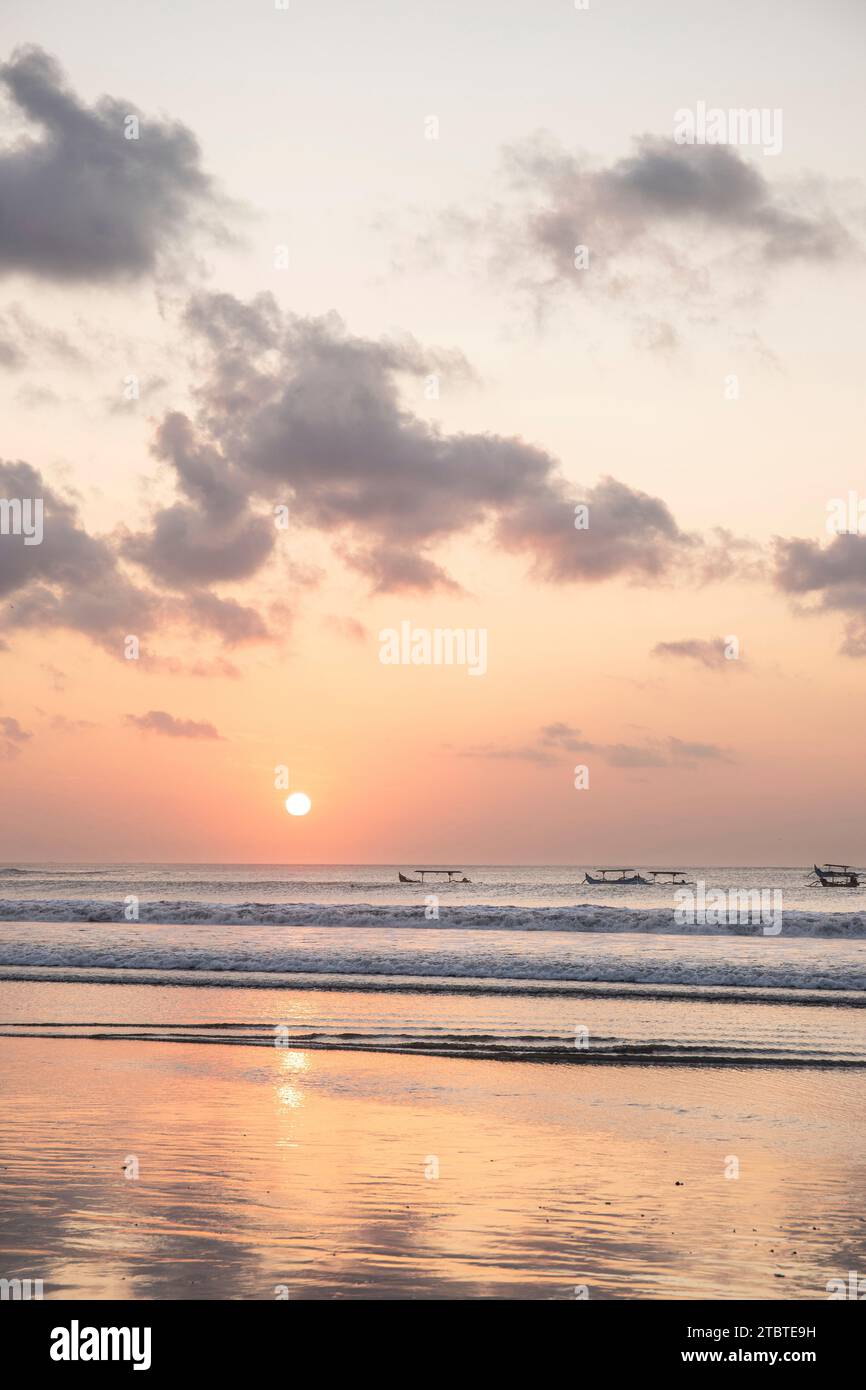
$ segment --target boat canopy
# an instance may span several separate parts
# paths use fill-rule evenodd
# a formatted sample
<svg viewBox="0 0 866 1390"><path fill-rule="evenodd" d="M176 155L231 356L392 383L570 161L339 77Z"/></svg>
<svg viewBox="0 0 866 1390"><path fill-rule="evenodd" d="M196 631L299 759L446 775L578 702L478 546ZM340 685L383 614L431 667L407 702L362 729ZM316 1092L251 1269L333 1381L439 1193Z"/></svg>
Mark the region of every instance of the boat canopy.
<svg viewBox="0 0 866 1390"><path fill-rule="evenodd" d="M455 876L463 875L465 870L459 869L427 868L415 868L412 872L420 874L423 881L424 875L438 875L447 876L449 881Z"/></svg>

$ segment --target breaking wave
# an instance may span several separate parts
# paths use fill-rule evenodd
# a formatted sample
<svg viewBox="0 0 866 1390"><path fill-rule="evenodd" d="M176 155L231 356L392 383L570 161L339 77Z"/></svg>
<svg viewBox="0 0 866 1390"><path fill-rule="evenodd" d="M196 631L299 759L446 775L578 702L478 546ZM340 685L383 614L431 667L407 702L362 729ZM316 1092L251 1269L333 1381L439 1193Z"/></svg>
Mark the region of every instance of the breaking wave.
<svg viewBox="0 0 866 1390"><path fill-rule="evenodd" d="M295 902L251 902L234 903L163 899L150 901L142 899L137 906L139 923L159 925L199 924L358 928L387 928L582 933L619 933L659 935L763 936L760 920L741 920L734 923L700 922L686 927L676 922L672 908L615 907L586 903L538 907L493 905L440 905L438 918L427 921L423 900L416 905L330 904ZM0 920L69 923L124 923L125 902L89 898L7 899L0 899ZM780 913L781 936L866 940L866 912L814 912L793 910Z"/></svg>

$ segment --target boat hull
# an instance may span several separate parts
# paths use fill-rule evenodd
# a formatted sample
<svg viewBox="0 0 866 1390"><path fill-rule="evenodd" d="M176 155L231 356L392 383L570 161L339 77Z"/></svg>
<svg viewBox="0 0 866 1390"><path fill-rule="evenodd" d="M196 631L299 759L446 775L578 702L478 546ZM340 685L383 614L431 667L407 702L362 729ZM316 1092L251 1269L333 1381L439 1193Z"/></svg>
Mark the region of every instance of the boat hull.
<svg viewBox="0 0 866 1390"><path fill-rule="evenodd" d="M855 872L848 873L840 872L832 873L813 865L814 871L822 887L829 888L857 888L861 887L859 875Z"/></svg>

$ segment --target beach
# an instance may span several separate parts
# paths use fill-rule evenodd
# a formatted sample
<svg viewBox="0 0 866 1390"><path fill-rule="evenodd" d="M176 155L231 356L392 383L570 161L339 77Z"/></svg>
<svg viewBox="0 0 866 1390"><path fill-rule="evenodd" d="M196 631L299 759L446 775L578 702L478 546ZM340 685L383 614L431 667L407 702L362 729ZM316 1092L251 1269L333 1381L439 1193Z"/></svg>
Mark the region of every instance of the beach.
<svg viewBox="0 0 866 1390"><path fill-rule="evenodd" d="M45 1299L786 1299L823 1300L866 1261L864 1098L866 977L863 913L798 887L794 871L715 871L716 884L787 885L791 903L778 934L765 935L760 922L702 923L689 933L673 917L671 891L580 889L563 869L481 870L483 882L440 893L438 918L424 919L425 895L379 868L102 867L7 870L0 902L0 1045L5 1083L0 1201L4 1277L41 1280ZM129 921L127 887L139 914Z"/></svg>
<svg viewBox="0 0 866 1390"><path fill-rule="evenodd" d="M859 1075L836 1076L831 1090L821 1070L741 1072L735 1068L575 1067L429 1057L200 1044L6 1038L3 1193L4 1267L43 1281L46 1299L493 1298L558 1299L827 1298L827 1283L863 1266L866 1243L862 1202L866 1141L852 1120L863 1100Z"/></svg>
<svg viewBox="0 0 866 1390"><path fill-rule="evenodd" d="M861 1069L640 1063L593 1065L573 1046L569 1065L373 1050L299 1047L268 1022L251 1041L232 1028L223 1042L212 1020L244 992L145 986L122 990L135 1019L161 1019L152 1042L140 1021L106 1028L113 987L16 984L15 1011L40 1016L28 1033L46 1032L46 1015L92 1015L84 1038L62 1023L55 1036L4 1037L3 1268L42 1281L45 1298L735 1298L827 1298L827 1284L863 1267L866 1251L862 1196L866 1175ZM189 1043L172 1018L196 1012L186 995L207 1003ZM288 1017L299 1000L284 994L281 1012ZM403 1013L413 1014L414 995L399 995Z"/></svg>

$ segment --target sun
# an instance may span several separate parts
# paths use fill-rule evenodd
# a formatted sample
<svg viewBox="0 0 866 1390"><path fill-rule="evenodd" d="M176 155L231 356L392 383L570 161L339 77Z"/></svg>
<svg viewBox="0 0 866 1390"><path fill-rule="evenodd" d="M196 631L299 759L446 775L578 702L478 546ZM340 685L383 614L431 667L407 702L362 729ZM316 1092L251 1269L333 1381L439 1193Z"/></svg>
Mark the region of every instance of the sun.
<svg viewBox="0 0 866 1390"><path fill-rule="evenodd" d="M310 798L306 793L298 791L291 794L285 801L285 806L288 813L294 816L305 816L311 809L312 803Z"/></svg>

